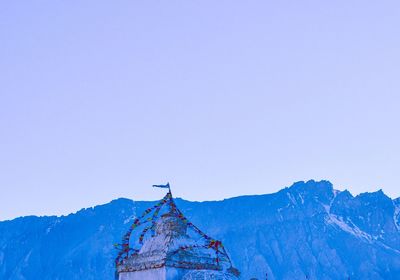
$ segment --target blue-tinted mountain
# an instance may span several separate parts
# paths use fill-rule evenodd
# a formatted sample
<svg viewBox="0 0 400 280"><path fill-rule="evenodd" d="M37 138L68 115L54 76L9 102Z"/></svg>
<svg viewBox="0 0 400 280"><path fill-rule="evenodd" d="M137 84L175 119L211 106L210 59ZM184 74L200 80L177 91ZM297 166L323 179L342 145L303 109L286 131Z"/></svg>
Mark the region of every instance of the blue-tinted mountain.
<svg viewBox="0 0 400 280"><path fill-rule="evenodd" d="M176 203L181 210L191 221L208 234L223 241L234 263L242 272L242 279L265 279L268 273L268 279L386 279L400 279L400 198L392 200L381 191L353 196L350 192L334 190L330 182L324 181L310 181L297 183L274 194L251 196L242 196L221 201L203 202L191 202L176 198ZM112 244L119 242L135 217L155 202L137 202L127 199L117 199L107 204L81 210L76 213L60 217L24 217L9 221L0 222L0 279L69 279L114 279L114 263L115 251Z"/></svg>

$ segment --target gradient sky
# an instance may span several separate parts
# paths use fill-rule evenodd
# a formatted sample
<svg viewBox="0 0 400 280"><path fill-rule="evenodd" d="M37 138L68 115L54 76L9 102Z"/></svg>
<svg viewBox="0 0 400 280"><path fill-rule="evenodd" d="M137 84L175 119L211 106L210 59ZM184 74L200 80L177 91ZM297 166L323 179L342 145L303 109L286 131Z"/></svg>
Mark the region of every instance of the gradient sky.
<svg viewBox="0 0 400 280"><path fill-rule="evenodd" d="M164 191L152 189L151 184L170 181L175 195L190 200L212 200L241 195L271 193L300 180L329 179L338 190L349 189L353 194L380 189L393 198L400 196L400 1L170 1L44 1L0 1L0 220L24 215L65 214L120 197L144 200L161 198Z"/></svg>

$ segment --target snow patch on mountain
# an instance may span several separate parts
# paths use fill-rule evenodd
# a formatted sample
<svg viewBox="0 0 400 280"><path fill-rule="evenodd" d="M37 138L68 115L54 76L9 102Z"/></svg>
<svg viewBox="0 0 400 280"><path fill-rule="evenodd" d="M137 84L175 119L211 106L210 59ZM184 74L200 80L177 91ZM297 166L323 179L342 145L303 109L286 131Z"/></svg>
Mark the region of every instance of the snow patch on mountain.
<svg viewBox="0 0 400 280"><path fill-rule="evenodd" d="M400 231L400 202L399 204L394 201L393 200L394 210L394 215L393 220L394 218L394 223L398 231Z"/></svg>
<svg viewBox="0 0 400 280"><path fill-rule="evenodd" d="M135 220L136 216L134 215L129 216L127 219L126 218L123 222L123 224L127 224L130 223Z"/></svg>
<svg viewBox="0 0 400 280"><path fill-rule="evenodd" d="M50 233L53 228L59 223L60 223L60 219L58 217L46 230L46 235Z"/></svg>
<svg viewBox="0 0 400 280"><path fill-rule="evenodd" d="M297 205L297 201L296 200L290 192L287 192L287 195L290 201L291 201L293 205Z"/></svg>
<svg viewBox="0 0 400 280"><path fill-rule="evenodd" d="M329 214L327 220L326 218L326 222L329 224L335 225L338 227L342 230L358 238L364 239L370 242L374 239L372 236L363 231L359 228L349 219L348 222L349 223L345 222L343 218L335 215L333 214Z"/></svg>

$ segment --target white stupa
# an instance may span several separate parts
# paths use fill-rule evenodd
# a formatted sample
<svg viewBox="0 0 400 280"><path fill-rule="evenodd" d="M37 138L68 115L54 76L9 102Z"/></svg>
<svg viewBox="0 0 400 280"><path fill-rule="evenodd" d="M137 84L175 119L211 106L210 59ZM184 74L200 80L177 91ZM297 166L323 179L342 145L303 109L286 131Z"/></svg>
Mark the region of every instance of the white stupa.
<svg viewBox="0 0 400 280"><path fill-rule="evenodd" d="M124 236L122 244L118 245L119 251L116 261L116 274L119 280L190 280L209 280L238 279L240 272L232 267L231 261L224 247L220 241L212 239L187 220L176 206L168 185L158 187L168 187L168 193L161 201L151 208L147 209L141 217L137 218L129 230Z"/></svg>

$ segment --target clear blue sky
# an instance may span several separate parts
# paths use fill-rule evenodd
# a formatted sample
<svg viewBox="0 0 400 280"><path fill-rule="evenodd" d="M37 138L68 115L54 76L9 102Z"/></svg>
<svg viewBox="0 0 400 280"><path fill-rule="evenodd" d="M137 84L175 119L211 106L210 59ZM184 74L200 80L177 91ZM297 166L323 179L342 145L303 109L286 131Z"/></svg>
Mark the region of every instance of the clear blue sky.
<svg viewBox="0 0 400 280"><path fill-rule="evenodd" d="M337 189L348 189L355 194L381 188L392 197L400 197L400 1L131 1L44 1L0 1L0 219L32 214L64 214L121 197L145 200L161 198L163 192L149 187L154 183L171 182L175 195L192 200L211 200L247 194L272 193L298 180L330 179Z"/></svg>

